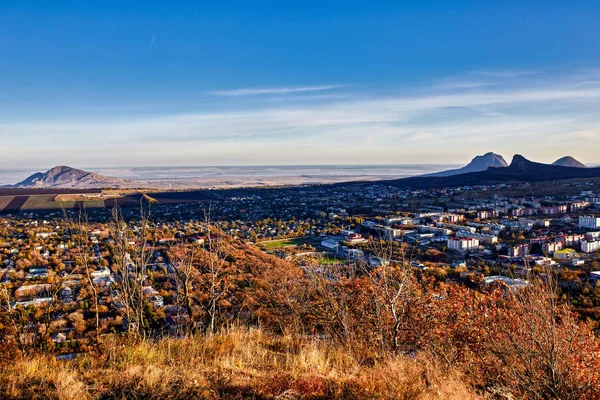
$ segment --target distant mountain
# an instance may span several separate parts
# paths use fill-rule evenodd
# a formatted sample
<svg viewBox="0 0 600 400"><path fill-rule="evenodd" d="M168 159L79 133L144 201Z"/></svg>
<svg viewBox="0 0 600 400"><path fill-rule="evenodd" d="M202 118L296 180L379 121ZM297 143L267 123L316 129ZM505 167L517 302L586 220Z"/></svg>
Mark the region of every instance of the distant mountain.
<svg viewBox="0 0 600 400"><path fill-rule="evenodd" d="M468 173L475 172L484 171L491 167L497 168L506 167L508 166L508 164L501 155L489 152L483 155L479 155L472 159L472 161L464 167L456 169L448 170L430 174L423 175L429 177L444 177Z"/></svg>
<svg viewBox="0 0 600 400"><path fill-rule="evenodd" d="M416 189L424 189L497 184L516 182L536 182L583 178L600 178L600 167L594 168L575 168L539 163L530 161L521 155L515 155L510 165L503 168L490 168L484 171L467 173L442 177L422 176L391 180L380 182L394 187Z"/></svg>
<svg viewBox="0 0 600 400"><path fill-rule="evenodd" d="M121 187L128 183L118 178L110 177L66 166L57 166L47 171L35 173L23 181L13 186L20 188L88 188L111 187Z"/></svg>
<svg viewBox="0 0 600 400"><path fill-rule="evenodd" d="M587 166L574 158L570 156L566 156L559 159L552 163L552 165L559 166L567 167L582 168L587 168Z"/></svg>

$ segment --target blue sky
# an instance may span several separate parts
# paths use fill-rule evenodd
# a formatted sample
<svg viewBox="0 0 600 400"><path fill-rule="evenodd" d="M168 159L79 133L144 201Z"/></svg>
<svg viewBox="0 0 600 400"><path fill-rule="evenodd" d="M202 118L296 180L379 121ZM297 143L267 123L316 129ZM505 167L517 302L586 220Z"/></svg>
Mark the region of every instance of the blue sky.
<svg viewBox="0 0 600 400"><path fill-rule="evenodd" d="M4 147L0 168L47 167L57 164L80 166L297 164L352 164L463 163L479 153L496 150L508 159L517 152L539 161L551 161L567 153L589 163L600 163L597 153L600 137L600 3L589 1L570 6L565 2L490 1L457 2L351 2L304 1L294 4L272 1L234 2L143 2L17 1L5 0L0 3L0 135Z"/></svg>

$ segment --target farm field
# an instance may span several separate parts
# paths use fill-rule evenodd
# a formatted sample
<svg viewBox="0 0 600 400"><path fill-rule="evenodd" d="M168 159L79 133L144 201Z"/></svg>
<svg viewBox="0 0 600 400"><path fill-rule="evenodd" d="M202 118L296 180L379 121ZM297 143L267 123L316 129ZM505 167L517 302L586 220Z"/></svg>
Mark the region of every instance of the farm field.
<svg viewBox="0 0 600 400"><path fill-rule="evenodd" d="M0 199L0 210L2 210L11 202L14 197L15 196L1 196Z"/></svg>
<svg viewBox="0 0 600 400"><path fill-rule="evenodd" d="M44 195L0 196L0 214L11 214L21 212L47 210L52 210L71 209L75 207L77 203L83 204L83 201L55 201L56 195L54 194L42 194ZM85 207L92 208L105 207L104 201L97 199L93 201L85 201Z"/></svg>
<svg viewBox="0 0 600 400"><path fill-rule="evenodd" d="M70 209L83 205L87 208L112 208L116 203L121 207L138 207L142 194L138 191L126 190L122 191L112 190L106 192L97 190L46 189L0 189L0 214L11 214L21 212L33 211ZM148 192L149 196L158 201L159 204L177 204L203 202L211 199L212 195L206 191L172 191L168 192Z"/></svg>
<svg viewBox="0 0 600 400"><path fill-rule="evenodd" d="M9 196L18 196L49 195L53 195L55 196L63 194L90 194L94 193L99 194L103 191L100 189L67 189L39 188L41 189L33 188L0 188L0 197Z"/></svg>
<svg viewBox="0 0 600 400"><path fill-rule="evenodd" d="M61 209L73 209L78 201L73 200L65 201L57 201L55 196L45 196L29 196L27 200L23 205L21 210L38 210ZM93 201L85 201L85 207L91 208L104 207L104 201L97 199Z"/></svg>

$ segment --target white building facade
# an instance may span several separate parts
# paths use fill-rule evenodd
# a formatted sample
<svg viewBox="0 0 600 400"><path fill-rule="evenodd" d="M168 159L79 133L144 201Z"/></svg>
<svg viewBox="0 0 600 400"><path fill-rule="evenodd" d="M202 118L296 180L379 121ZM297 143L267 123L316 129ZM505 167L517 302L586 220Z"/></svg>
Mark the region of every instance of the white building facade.
<svg viewBox="0 0 600 400"><path fill-rule="evenodd" d="M592 216L580 216L579 219L579 228L582 229L596 229L600 228L600 217Z"/></svg>
<svg viewBox="0 0 600 400"><path fill-rule="evenodd" d="M477 249L479 246L479 240L471 238L449 238L447 243L448 249L458 251L465 251Z"/></svg>
<svg viewBox="0 0 600 400"><path fill-rule="evenodd" d="M585 253L592 253L597 252L600 248L600 241L585 241L581 242L581 251Z"/></svg>

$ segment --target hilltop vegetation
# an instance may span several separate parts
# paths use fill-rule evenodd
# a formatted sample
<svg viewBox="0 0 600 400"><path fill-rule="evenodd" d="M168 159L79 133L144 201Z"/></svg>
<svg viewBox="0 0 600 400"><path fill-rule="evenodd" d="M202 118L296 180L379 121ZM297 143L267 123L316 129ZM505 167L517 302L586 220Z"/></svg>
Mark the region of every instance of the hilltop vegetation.
<svg viewBox="0 0 600 400"><path fill-rule="evenodd" d="M358 399L371 398L388 399L409 398L430 399L437 398L462 400L477 398L454 371L445 372L431 360L421 357L390 356L372 365L367 365L343 346L290 336L273 336L259 330L237 328L210 336L187 339L164 339L156 341L121 341L111 340L99 347L97 351L71 361L56 361L52 356L38 355L18 359L0 366L0 388L3 398L49 398L72 399L113 398L236 399L248 398L259 399Z"/></svg>

